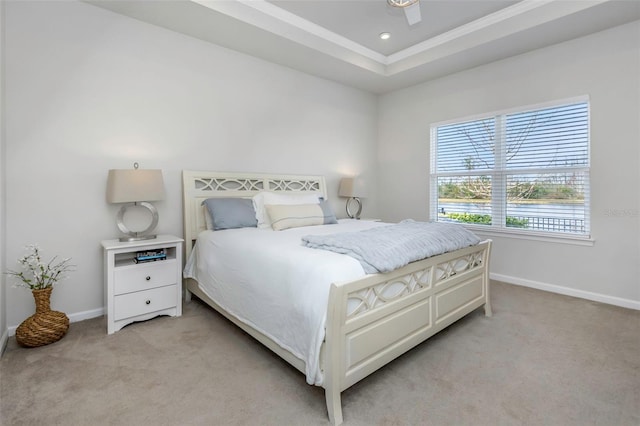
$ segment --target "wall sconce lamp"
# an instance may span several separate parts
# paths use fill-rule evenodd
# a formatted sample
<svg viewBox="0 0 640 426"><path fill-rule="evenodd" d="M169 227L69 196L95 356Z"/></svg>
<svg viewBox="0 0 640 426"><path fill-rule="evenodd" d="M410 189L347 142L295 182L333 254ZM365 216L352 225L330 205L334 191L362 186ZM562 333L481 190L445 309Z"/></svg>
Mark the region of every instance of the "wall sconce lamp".
<svg viewBox="0 0 640 426"><path fill-rule="evenodd" d="M362 210L362 202L360 198L366 198L367 194L367 190L363 179L356 177L341 178L339 189L339 196L348 198L346 205L346 212L349 218L354 219L360 219L360 215ZM357 207L357 211L353 214L352 209L352 204L355 203Z"/></svg>
<svg viewBox="0 0 640 426"><path fill-rule="evenodd" d="M107 185L107 203L124 203L117 215L117 226L126 236L120 238L120 241L136 241L156 238L155 234L151 234L158 222L158 210L149 202L163 200L165 196L162 170L138 170L138 163L134 163L134 169L115 169L109 170ZM129 230L123 221L126 210L132 206L141 206L149 210L153 219L147 228L139 232Z"/></svg>

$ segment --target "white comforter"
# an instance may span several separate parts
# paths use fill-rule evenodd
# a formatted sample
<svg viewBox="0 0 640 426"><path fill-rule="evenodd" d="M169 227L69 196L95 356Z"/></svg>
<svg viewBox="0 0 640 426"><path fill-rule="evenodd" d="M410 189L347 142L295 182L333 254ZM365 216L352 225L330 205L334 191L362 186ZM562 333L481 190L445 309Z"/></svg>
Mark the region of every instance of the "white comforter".
<svg viewBox="0 0 640 426"><path fill-rule="evenodd" d="M252 228L245 228L212 232L207 230L201 233L184 270L184 277L196 279L204 292L229 313L267 336L305 362L306 366L306 379L309 384L322 385L323 378L319 363L320 348L323 341L329 291L331 283L350 281L366 275L359 262L352 257L323 250L309 248L301 246L301 236L318 235L362 230L384 224L370 221L341 220L339 224L294 228L282 231Z"/></svg>

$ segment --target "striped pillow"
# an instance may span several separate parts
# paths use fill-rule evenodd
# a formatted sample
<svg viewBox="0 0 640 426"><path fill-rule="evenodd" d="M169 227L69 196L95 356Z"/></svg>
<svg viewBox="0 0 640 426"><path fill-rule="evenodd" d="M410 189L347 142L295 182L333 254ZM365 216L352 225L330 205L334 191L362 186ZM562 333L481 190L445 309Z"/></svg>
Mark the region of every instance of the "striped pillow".
<svg viewBox="0 0 640 426"><path fill-rule="evenodd" d="M322 200L319 204L280 205L274 204L265 206L271 221L271 225L274 230L281 230L298 227L328 224L333 224L337 223L336 217L329 204L326 200Z"/></svg>

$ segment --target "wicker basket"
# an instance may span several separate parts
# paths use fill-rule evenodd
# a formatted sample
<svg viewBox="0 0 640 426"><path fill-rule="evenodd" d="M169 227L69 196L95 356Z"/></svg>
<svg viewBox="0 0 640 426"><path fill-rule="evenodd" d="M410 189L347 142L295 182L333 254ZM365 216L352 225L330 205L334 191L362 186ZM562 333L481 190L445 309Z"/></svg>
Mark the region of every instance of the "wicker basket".
<svg viewBox="0 0 640 426"><path fill-rule="evenodd" d="M36 313L28 318L20 324L16 330L16 340L20 345L28 347L34 347L46 345L57 341L65 335L69 327L69 319L64 313L50 310L50 298L53 287L49 287L41 290L32 290L36 306Z"/></svg>

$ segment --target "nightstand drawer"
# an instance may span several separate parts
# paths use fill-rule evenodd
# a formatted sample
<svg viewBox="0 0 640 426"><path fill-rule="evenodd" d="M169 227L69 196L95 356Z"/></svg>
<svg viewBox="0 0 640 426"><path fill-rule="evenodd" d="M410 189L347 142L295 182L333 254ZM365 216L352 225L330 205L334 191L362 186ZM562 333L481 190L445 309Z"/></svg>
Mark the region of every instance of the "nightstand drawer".
<svg viewBox="0 0 640 426"><path fill-rule="evenodd" d="M114 294L118 295L128 293L145 290L167 285L176 284L177 277L176 272L176 259L166 260L126 266L115 268L114 275Z"/></svg>
<svg viewBox="0 0 640 426"><path fill-rule="evenodd" d="M131 317L145 314L160 310L171 308L176 306L177 296L177 285L170 285L154 289L116 296L114 303L114 316L116 321Z"/></svg>

